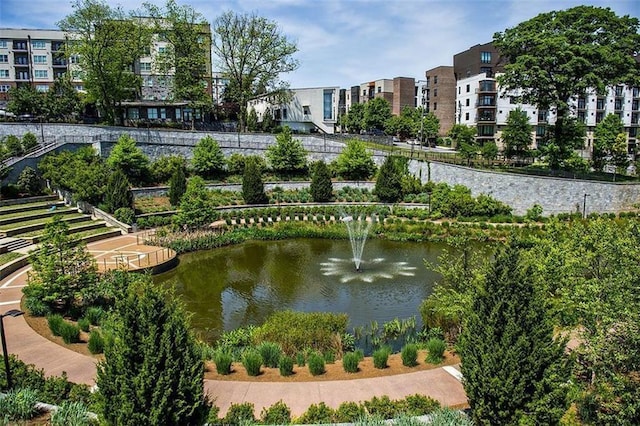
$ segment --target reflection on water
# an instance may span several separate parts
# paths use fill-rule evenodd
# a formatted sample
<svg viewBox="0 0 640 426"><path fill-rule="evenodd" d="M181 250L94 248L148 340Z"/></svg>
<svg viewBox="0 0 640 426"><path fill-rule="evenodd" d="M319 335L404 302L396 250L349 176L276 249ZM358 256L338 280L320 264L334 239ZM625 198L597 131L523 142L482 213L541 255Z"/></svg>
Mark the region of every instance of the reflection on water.
<svg viewBox="0 0 640 426"><path fill-rule="evenodd" d="M444 245L431 243L402 243L374 239L367 242L360 270L355 270L349 240L309 240L304 239L269 242L249 242L234 246L182 255L179 266L174 270L156 277L156 282L175 288L177 293L185 302L187 310L193 314L190 322L203 339L213 341L224 331L251 324L260 325L268 315L279 310L344 312L349 315L351 327L366 325L374 320L381 324L394 318L419 317L418 306L429 295L437 274L426 269L423 261L435 262Z"/></svg>

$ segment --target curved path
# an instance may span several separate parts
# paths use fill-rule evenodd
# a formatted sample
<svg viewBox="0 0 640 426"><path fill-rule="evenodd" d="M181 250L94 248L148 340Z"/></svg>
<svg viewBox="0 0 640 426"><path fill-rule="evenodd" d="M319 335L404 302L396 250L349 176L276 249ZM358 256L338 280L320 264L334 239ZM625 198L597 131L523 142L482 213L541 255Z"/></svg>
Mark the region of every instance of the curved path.
<svg viewBox="0 0 640 426"><path fill-rule="evenodd" d="M355 380L284 383L280 382L264 383L250 382L205 380L205 390L224 415L232 403L250 402L254 404L257 416L265 408L281 400L289 406L294 416L300 415L312 404L324 401L328 406L336 408L343 401L364 401L376 396L388 395L393 400L417 393L429 396L448 406L459 406L468 403L463 388L449 367L393 376ZM59 375L66 372L70 381L94 385L96 372L95 360L60 346L41 336L30 328L23 317L6 317L4 321L8 352L17 355L21 360L44 370L47 375ZM139 246L135 234L131 234L89 244L88 248L98 260L106 258L117 258L120 252L130 252L137 256L156 251L157 247ZM19 308L23 290L30 267L26 267L0 281L0 312Z"/></svg>

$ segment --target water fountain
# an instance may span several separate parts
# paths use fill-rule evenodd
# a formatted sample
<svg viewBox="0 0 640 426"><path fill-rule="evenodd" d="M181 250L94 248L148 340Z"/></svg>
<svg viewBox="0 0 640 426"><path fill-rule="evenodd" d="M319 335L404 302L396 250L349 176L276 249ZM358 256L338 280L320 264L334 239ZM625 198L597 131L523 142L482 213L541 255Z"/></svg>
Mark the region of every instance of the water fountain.
<svg viewBox="0 0 640 426"><path fill-rule="evenodd" d="M360 272L360 267L364 248L369 231L375 219L374 215L368 221L365 215L365 217L356 216L356 218L350 216L343 216L341 220L346 224L348 232L356 271Z"/></svg>

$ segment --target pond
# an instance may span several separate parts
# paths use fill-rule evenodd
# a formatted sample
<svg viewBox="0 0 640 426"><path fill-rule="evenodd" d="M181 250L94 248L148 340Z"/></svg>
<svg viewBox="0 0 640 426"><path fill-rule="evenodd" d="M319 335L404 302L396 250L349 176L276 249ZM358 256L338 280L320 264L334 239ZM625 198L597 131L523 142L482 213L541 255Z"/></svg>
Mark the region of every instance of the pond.
<svg viewBox="0 0 640 426"><path fill-rule="evenodd" d="M185 302L187 310L192 314L191 323L198 335L206 341L213 342L225 331L248 325L259 325L273 312L286 309L309 312L317 311L347 313L350 320L350 327L365 326L375 319L380 325L397 317L403 319L415 316L420 325L419 304L431 293L433 284L440 276L425 267L424 260L434 263L446 245L437 243L413 243L371 239L367 241L360 269L356 272L349 240L296 239L280 241L253 241L233 246L181 255L178 268L155 277L156 283L172 287Z"/></svg>

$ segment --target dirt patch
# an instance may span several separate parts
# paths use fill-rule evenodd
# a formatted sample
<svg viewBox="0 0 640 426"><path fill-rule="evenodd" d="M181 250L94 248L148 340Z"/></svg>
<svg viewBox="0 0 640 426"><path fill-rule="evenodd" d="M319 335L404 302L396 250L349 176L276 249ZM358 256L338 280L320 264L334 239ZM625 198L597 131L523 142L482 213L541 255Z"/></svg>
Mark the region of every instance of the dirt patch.
<svg viewBox="0 0 640 426"><path fill-rule="evenodd" d="M318 376L312 376L307 366L303 367L294 366L294 375L286 377L281 376L277 368L262 368L262 373L255 377L249 376L241 363L233 363L231 375L221 375L216 372L214 363L210 362L206 363L205 379L218 380L262 382L303 382L337 380L351 380L396 375L438 368L447 365L454 365L459 363L460 359L454 354L447 352L444 360L441 364L433 365L425 362L427 351L419 351L418 360L418 365L411 367L402 366L401 354L393 354L389 356L388 367L384 369L378 369L373 366L373 357L366 357L359 363L359 371L355 373L348 373L344 371L341 360L325 366L326 372Z"/></svg>

